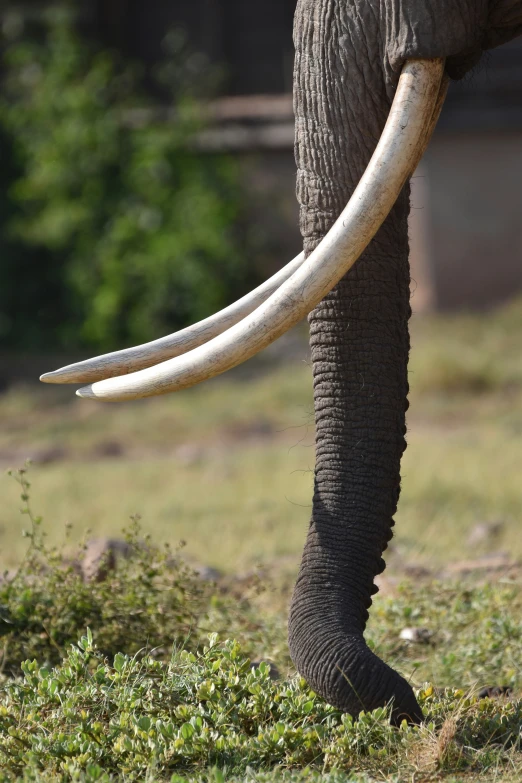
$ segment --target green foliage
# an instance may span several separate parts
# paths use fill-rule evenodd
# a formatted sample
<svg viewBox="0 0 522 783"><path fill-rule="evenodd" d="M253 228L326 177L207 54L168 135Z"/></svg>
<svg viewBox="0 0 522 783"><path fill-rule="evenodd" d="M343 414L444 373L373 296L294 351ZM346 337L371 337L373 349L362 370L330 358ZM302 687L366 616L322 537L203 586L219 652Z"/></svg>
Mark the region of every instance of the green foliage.
<svg viewBox="0 0 522 783"><path fill-rule="evenodd" d="M453 686L458 683L460 687L471 689L496 684L516 688L520 682L520 664L522 649L522 597L519 585L483 584L478 585L430 582L428 586L419 591L411 582L403 585L398 598L390 598L378 603L374 611L374 622L370 631L371 643L386 660L390 661L402 671L413 672L415 680L419 670L421 678L435 682L440 686ZM425 642L413 643L406 641L398 644L398 630L405 627L423 628L427 632Z"/></svg>
<svg viewBox="0 0 522 783"><path fill-rule="evenodd" d="M89 626L96 632L99 645L107 655L114 655L122 648L133 654L145 647L167 645L167 657L173 644L197 644L198 627L208 600L196 576L178 558L174 558L168 547L160 550L152 546L149 541L140 539L137 520L127 533L128 555L117 568L106 568L106 578L87 582L82 577L81 567L84 551L74 560L65 557L60 550L46 547L41 518L33 514L29 500L29 483L25 468L14 474L21 485L22 511L30 520L31 530L27 534L31 545L15 577L0 584L0 632L3 644L2 670L12 674L18 673L20 662L29 655L48 665L57 663L70 643L78 634L77 629Z"/></svg>
<svg viewBox="0 0 522 783"><path fill-rule="evenodd" d="M28 660L23 665L23 678L5 683L0 692L0 764L4 772L0 780L9 780L8 774L44 770L66 779L99 780L115 774L129 780L140 780L147 774L161 780L215 767L216 779L226 779L221 769L237 774L277 767L349 770L397 771L398 757L424 745L439 749L437 764L448 769L466 769L476 763L486 744L495 743L488 753L499 758L499 748L519 750L522 705L517 702L502 704L462 697L459 692L447 692L437 699L429 686L417 694L430 720L424 727L391 727L385 709L359 715L357 722L321 701L300 678L278 683L271 682L267 666L254 669L236 641L219 642L215 633L201 652L177 651L166 664L149 656L143 659L121 654L110 663L97 651L91 631L69 650L62 663L53 669Z"/></svg>
<svg viewBox="0 0 522 783"><path fill-rule="evenodd" d="M155 658L169 659L173 644L193 651L200 646L210 628L235 630L241 634L241 628L249 628L249 649L254 652L270 639L268 625L259 628L247 599L239 600L217 595L213 585L202 581L167 544L163 549L153 545L148 537L141 537L137 518L125 533L127 554L110 567L100 563L100 578L85 580L82 564L86 548L81 549L77 557L67 557L62 549L47 546L41 518L33 514L29 495L30 487L26 466L12 474L21 486L22 514L28 518L31 527L25 534L29 540L29 549L14 577L7 577L0 584L0 670L9 675L19 674L21 662L28 657L36 659L47 667L57 664L68 648L88 626L95 633L99 648L112 659L123 649L130 656L153 649Z"/></svg>
<svg viewBox="0 0 522 783"><path fill-rule="evenodd" d="M196 85L212 78L207 69L195 75L188 73L191 59L182 38L173 34L167 38L168 61L162 72L169 82L175 119L168 122L141 119L148 102L140 90L140 75L110 52L94 50L77 36L70 12L56 10L48 15L43 41L21 34L12 39L4 57L5 76L0 111L0 124L19 169L11 183L8 223L11 244L29 250L31 282L19 277L14 259L5 277L0 309L11 347L17 347L16 315L8 303L19 286L31 295L34 321L41 310L55 309L61 320L51 323L55 333L29 336L22 328L20 340L31 339L35 348L53 342L65 347L79 343L105 349L125 341L144 341L207 315L241 292L247 275L242 264L237 225L241 218L240 198L234 165L225 157L195 152L191 141L203 123L195 96ZM24 319L31 318L26 306Z"/></svg>
<svg viewBox="0 0 522 783"><path fill-rule="evenodd" d="M32 511L26 467L13 475L21 487L22 512L29 522L29 550L16 575L0 587L0 630L2 646L0 685L0 781L155 781L219 783L226 781L301 783L369 783L373 780L461 782L466 779L518 781L522 770L522 702L513 697L479 700L470 680L490 678L489 684L506 682L517 688L521 645L519 617L520 591L512 587L418 585L404 588L396 598L377 599L370 626L370 645L405 673L415 664L417 675L432 671L439 688L427 683L416 691L426 719L423 727L391 726L386 708L360 714L356 720L327 705L299 676L272 680L268 663L251 664L252 653L263 645L266 655L282 644L282 624L275 634L270 615L243 598L202 587L192 572L171 556L140 539L136 527L129 536L131 557L99 581L85 582L59 552L46 547L41 519ZM425 644L409 645L398 640L403 626L426 627L432 632ZM221 643L215 629L237 637Z"/></svg>
<svg viewBox="0 0 522 783"><path fill-rule="evenodd" d="M125 774L135 779L153 767L164 772L216 765L242 771L249 766L278 764L305 765L320 757L327 758L329 767L337 760L352 761L358 754L399 747L412 729L395 732L377 713L362 717L359 726L315 697L303 680L296 679L278 686L270 680L268 667L253 670L236 641L218 645L216 635L211 636L208 645L198 654L180 651L166 664L149 657L140 661L121 654L111 666L96 650L90 633L70 649L62 664L52 670L29 661L23 664L23 679L5 684L0 707L0 726L5 739L0 748L0 766L21 770L30 766L74 772L89 764L98 764L104 772Z"/></svg>

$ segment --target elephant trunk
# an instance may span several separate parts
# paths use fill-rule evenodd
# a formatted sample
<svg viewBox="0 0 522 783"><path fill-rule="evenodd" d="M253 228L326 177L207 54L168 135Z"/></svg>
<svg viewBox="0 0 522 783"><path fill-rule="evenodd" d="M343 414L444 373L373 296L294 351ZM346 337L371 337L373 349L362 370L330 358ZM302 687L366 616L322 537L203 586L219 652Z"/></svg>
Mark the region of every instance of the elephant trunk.
<svg viewBox="0 0 522 783"><path fill-rule="evenodd" d="M313 369L316 430L316 468L312 518L289 616L289 645L294 664L311 686L331 703L352 714L391 704L393 719L419 721L423 716L409 684L368 649L363 637L376 575L384 570L382 555L390 539L400 490L400 460L405 447L405 414L407 406L408 319L410 314L407 218L409 207L409 190L406 186L383 226L354 267L309 316ZM307 255L325 235L352 193L382 130L390 102L381 71L370 59L362 72L350 47L349 28L335 16L343 4L300 0L296 16L296 148L301 225Z"/></svg>
<svg viewBox="0 0 522 783"><path fill-rule="evenodd" d="M383 255L371 247L342 282L325 298L309 317L313 365L316 429L316 467L312 518L290 612L289 625L290 650L296 666L313 688L331 703L352 714L392 703L395 723L404 717L421 720L421 713L409 684L368 649L363 637L376 575L386 567L381 556L392 536L393 519L400 491L400 460L405 447L405 417L407 386L409 283L406 229L397 238L395 253Z"/></svg>

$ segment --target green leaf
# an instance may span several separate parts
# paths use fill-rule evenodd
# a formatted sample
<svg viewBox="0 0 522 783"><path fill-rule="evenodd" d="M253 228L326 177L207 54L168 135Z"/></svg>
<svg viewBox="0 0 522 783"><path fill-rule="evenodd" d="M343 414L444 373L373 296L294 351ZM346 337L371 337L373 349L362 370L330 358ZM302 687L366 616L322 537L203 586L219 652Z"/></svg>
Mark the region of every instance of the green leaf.
<svg viewBox="0 0 522 783"><path fill-rule="evenodd" d="M190 723L186 722L181 726L180 733L183 739L187 740L191 739L195 732L194 727Z"/></svg>
<svg viewBox="0 0 522 783"><path fill-rule="evenodd" d="M225 783L225 776L223 772L223 771L216 767L214 767L212 771L213 777L213 783Z"/></svg>
<svg viewBox="0 0 522 783"><path fill-rule="evenodd" d="M54 678L53 678L50 683L49 690L50 694L53 695L57 692L60 686L60 684L58 680Z"/></svg>
<svg viewBox="0 0 522 783"><path fill-rule="evenodd" d="M151 726L151 719L147 716L141 716L137 722L138 727L142 730L142 731L147 732L150 730Z"/></svg>

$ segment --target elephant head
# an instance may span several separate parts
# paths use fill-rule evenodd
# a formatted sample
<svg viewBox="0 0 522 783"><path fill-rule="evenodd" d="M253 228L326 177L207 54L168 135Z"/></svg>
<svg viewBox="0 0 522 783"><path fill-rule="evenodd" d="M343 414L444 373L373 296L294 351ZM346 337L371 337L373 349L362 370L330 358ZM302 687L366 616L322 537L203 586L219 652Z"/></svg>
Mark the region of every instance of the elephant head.
<svg viewBox="0 0 522 783"><path fill-rule="evenodd" d="M394 722L423 718L410 684L369 650L363 638L376 576L386 567L382 555L391 537L400 488L400 460L405 447L409 347L408 180L419 161L437 119L449 78L460 78L479 60L482 51L522 33L522 0L299 0L295 20L295 89L297 188L305 252L255 292L208 320L155 342L74 364L41 377L45 382L90 383L77 394L104 400L129 399L179 390L229 369L253 355L309 313L316 426L316 462L312 519L289 615L289 648L299 672L331 703L352 714L390 704Z"/></svg>

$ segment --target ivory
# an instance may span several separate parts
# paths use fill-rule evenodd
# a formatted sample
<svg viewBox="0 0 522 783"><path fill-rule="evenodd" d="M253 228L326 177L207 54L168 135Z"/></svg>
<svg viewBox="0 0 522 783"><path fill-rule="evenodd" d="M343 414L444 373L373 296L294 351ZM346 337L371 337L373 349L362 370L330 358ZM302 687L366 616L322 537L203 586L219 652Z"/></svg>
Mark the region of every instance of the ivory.
<svg viewBox="0 0 522 783"><path fill-rule="evenodd" d="M420 160L428 148L431 137L435 129L441 113L447 94L450 82L450 78L443 72L437 97L433 110L431 120L427 131L419 160Z"/></svg>
<svg viewBox="0 0 522 783"><path fill-rule="evenodd" d="M295 273L251 314L219 336L183 355L138 372L98 382L77 391L79 397L113 401L127 400L162 394L187 388L224 372L243 362L263 349L302 319L337 283L353 265L380 227L394 204L402 188L417 166L437 118L445 87L443 79L444 59L408 60L403 69L388 119L378 144L365 172L346 207L328 234Z"/></svg>
<svg viewBox="0 0 522 783"><path fill-rule="evenodd" d="M113 352L68 365L55 371L44 374L40 378L41 382L61 384L74 383L89 383L147 368L160 362L176 357L201 345L227 330L252 312L267 299L270 295L298 269L304 260L304 253L301 253L282 269L258 287L220 312L182 330L159 339L133 347Z"/></svg>

